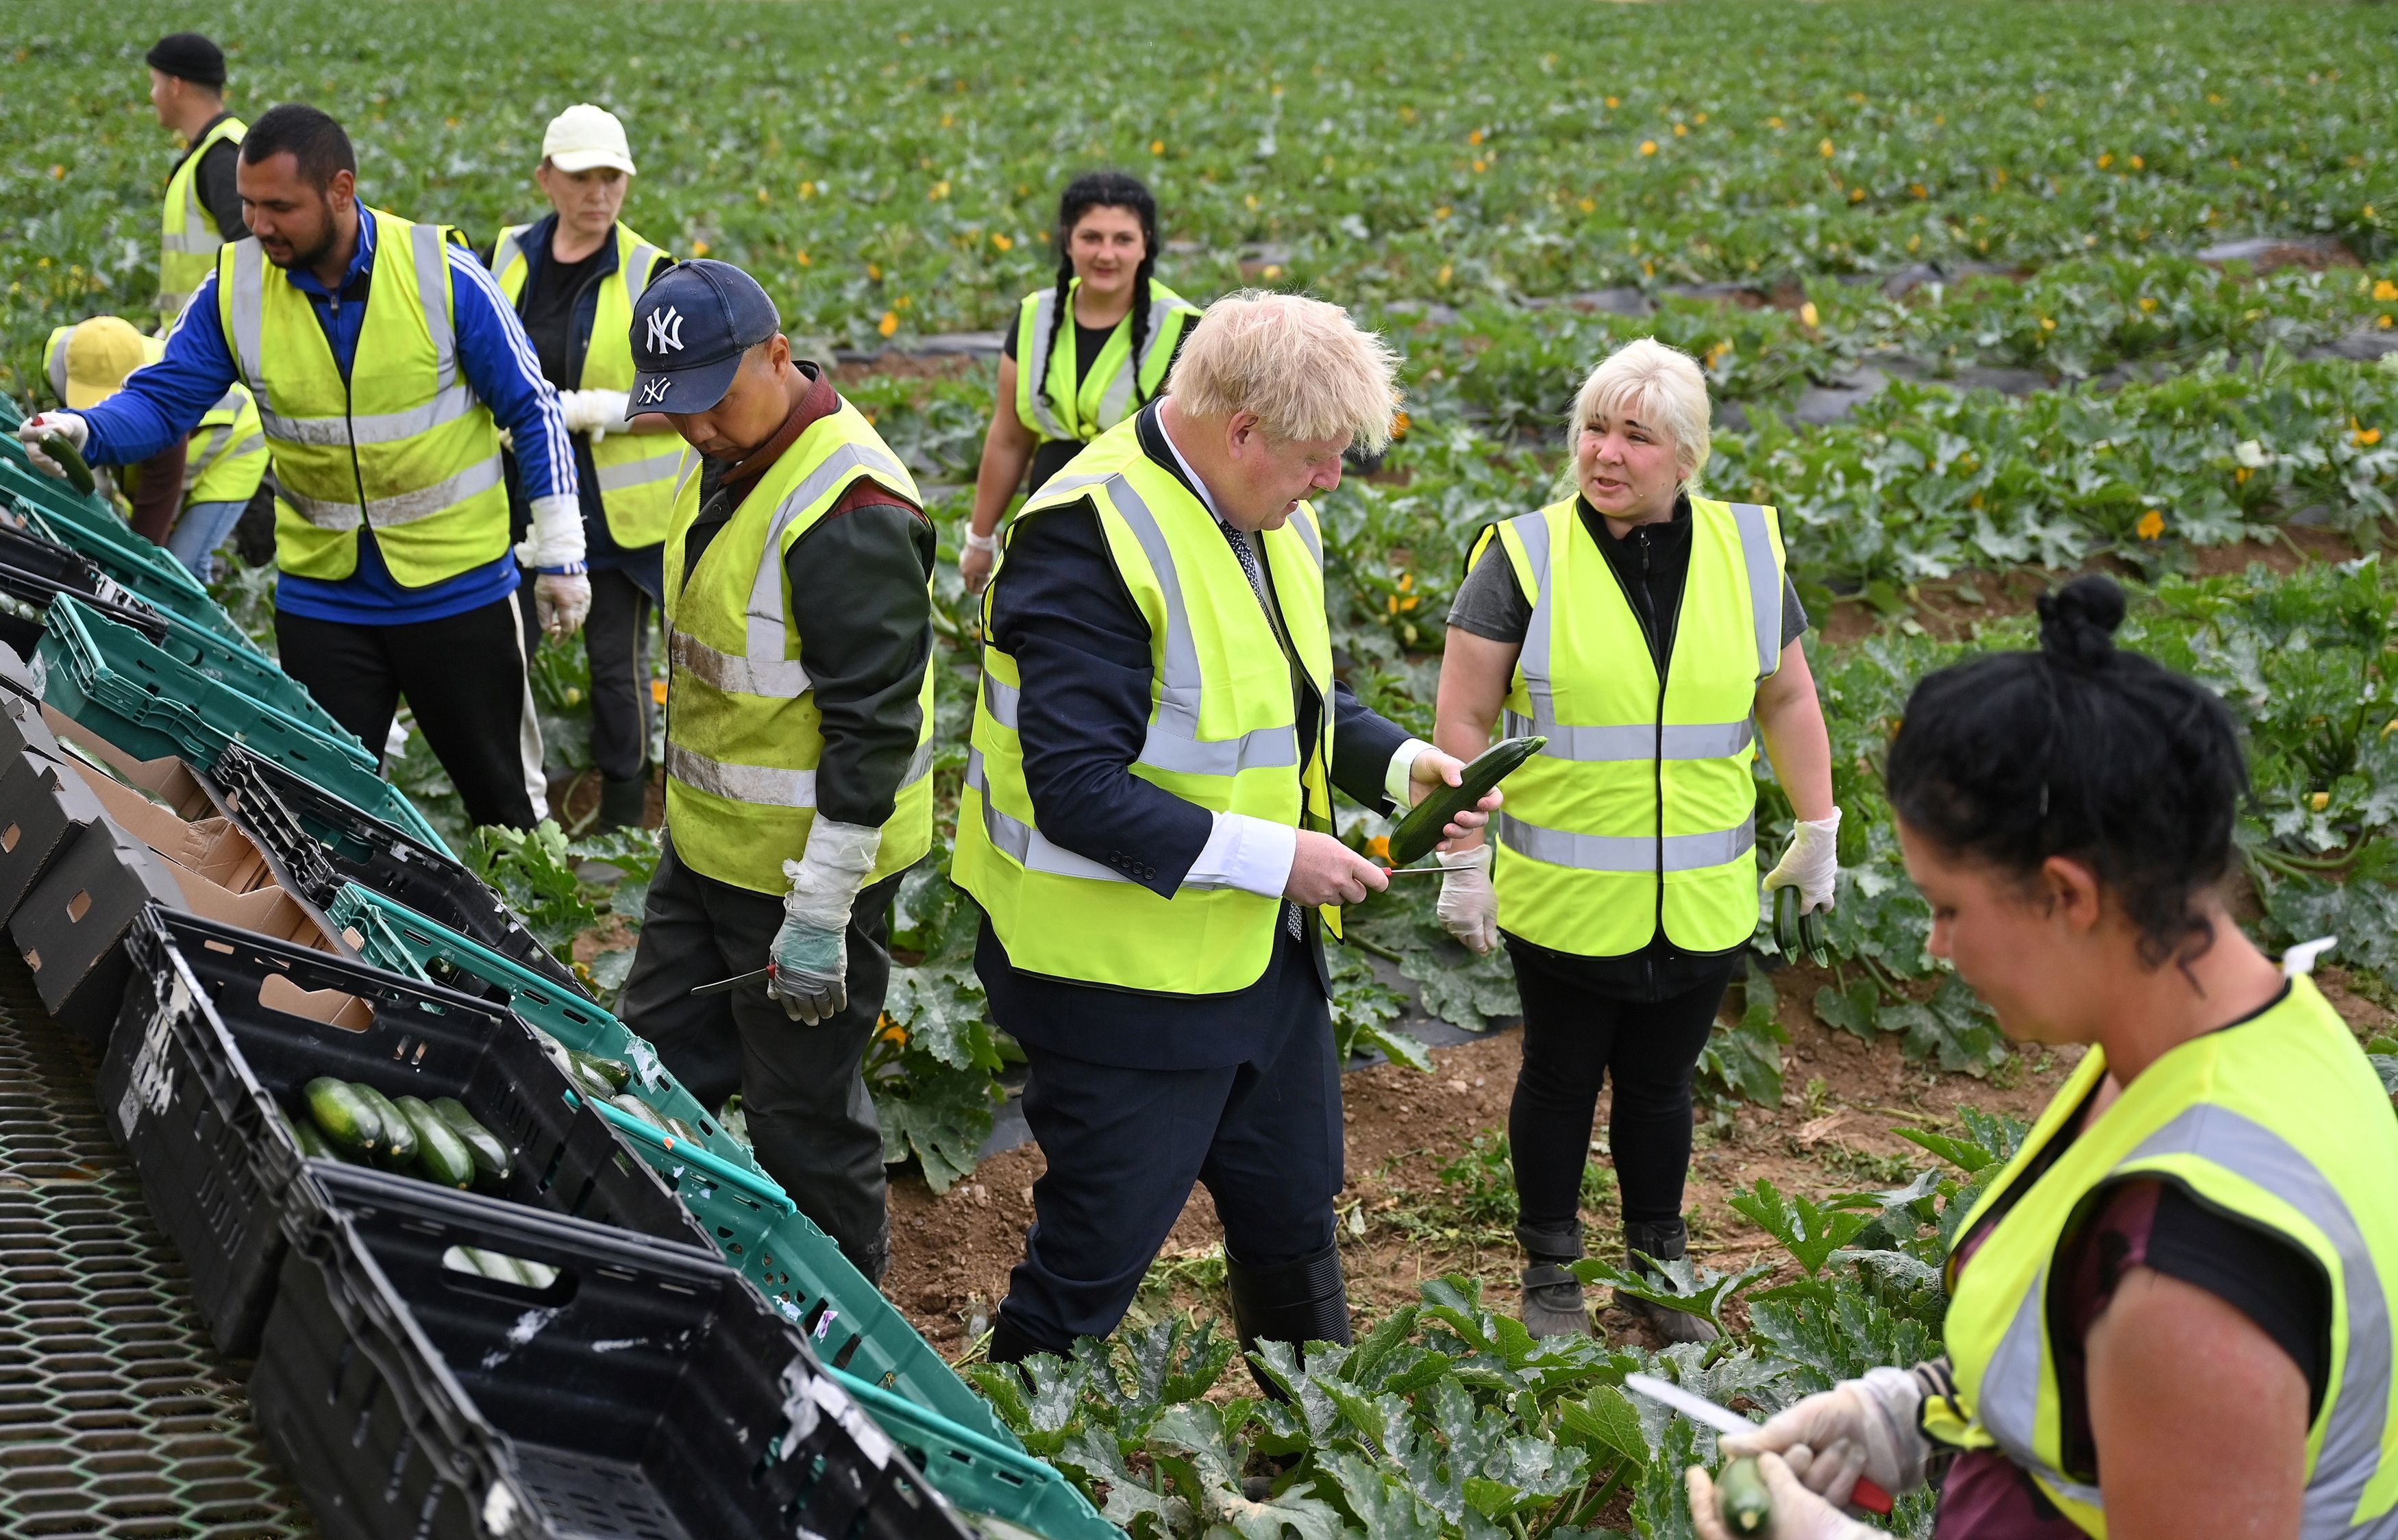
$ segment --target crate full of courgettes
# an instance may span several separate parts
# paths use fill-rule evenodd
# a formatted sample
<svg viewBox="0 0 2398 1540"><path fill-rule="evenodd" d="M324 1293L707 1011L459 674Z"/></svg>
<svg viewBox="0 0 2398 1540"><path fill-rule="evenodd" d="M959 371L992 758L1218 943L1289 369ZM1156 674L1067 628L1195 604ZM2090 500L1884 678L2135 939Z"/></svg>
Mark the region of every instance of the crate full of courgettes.
<svg viewBox="0 0 2398 1540"><path fill-rule="evenodd" d="M128 1149L152 1207L189 1268L196 1308L227 1358L253 1358L284 1248L279 1220L315 1160L370 1167L446 1190L464 1190L688 1246L707 1248L707 1236L646 1163L630 1156L610 1123L576 1093L594 1081L572 1080L518 1020L494 1003L183 914L155 908L131 927L132 981L100 1077L101 1098L115 1134Z"/></svg>

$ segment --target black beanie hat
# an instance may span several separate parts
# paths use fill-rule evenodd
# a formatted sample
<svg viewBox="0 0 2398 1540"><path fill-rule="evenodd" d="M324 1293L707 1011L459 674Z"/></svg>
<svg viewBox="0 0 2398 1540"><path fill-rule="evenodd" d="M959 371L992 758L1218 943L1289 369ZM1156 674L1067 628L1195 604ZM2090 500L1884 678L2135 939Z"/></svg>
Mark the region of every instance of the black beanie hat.
<svg viewBox="0 0 2398 1540"><path fill-rule="evenodd" d="M225 61L221 49L209 38L197 33L180 33L162 37L146 54L144 62L167 74L213 88L222 87L226 78Z"/></svg>

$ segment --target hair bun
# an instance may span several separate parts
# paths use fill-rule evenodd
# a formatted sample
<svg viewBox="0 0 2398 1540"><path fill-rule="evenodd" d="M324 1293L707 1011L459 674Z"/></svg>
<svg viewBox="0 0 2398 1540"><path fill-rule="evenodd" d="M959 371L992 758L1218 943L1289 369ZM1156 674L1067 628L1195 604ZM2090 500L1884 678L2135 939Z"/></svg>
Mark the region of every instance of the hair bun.
<svg viewBox="0 0 2398 1540"><path fill-rule="evenodd" d="M2041 594L2037 602L2042 652L2047 658L2080 669L2094 669L2103 666L2114 653L2113 636L2124 617L2126 605L2122 591L2115 582L2104 576L2091 575L2076 579L2060 589Z"/></svg>

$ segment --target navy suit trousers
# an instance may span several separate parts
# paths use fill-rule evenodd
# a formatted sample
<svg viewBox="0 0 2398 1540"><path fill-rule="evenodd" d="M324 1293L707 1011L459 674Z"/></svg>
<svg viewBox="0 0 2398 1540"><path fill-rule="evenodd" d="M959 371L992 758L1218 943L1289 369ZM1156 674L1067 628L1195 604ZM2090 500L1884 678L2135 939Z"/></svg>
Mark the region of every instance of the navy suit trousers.
<svg viewBox="0 0 2398 1540"><path fill-rule="evenodd" d="M1287 941L1276 949L1273 988L1253 990L1243 1004L1273 1020L1254 1056L1234 1065L1173 1070L1103 1065L1025 1044L1031 1070L1022 1105L1049 1165L1033 1188L1035 1219L1001 1311L1045 1350L1062 1353L1080 1336L1105 1337L1119 1322L1197 1182L1213 1196L1229 1252L1247 1265L1269 1265L1318 1252L1334 1239L1334 1202L1345 1178L1340 1092L1327 1006L1306 947ZM1120 996L1127 1018L1142 1011L1140 996Z"/></svg>

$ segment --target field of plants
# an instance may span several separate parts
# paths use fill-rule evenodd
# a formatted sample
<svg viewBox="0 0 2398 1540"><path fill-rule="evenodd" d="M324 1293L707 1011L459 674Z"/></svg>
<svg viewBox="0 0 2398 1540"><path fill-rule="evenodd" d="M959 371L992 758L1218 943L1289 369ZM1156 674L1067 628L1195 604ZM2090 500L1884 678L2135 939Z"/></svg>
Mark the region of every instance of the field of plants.
<svg viewBox="0 0 2398 1540"><path fill-rule="evenodd" d="M2257 793L2241 830L2240 914L2270 945L2334 934L2326 982L2378 1054L2398 980L2398 583L2378 556L2398 481L2398 161L2385 105L2398 89L2398 7L2373 5L1590 3L1512 0L1473 9L1334 0L909 6L372 3L333 11L35 2L0 43L0 388L25 396L50 326L148 301L168 144L150 120L140 53L156 32L197 25L227 46L237 106L307 99L349 123L369 200L487 236L530 211L542 124L580 99L623 114L640 166L626 218L655 241L747 264L924 482L953 543L991 399L988 333L1052 273L1050 200L1074 170L1113 162L1151 179L1165 213L1165 279L1198 298L1245 283L1298 288L1356 306L1406 353L1408 431L1381 463L1324 501L1336 633L1348 679L1384 712L1427 730L1446 607L1475 532L1552 495L1571 388L1613 342L1653 333L1701 357L1718 393L1714 491L1780 506L1833 731L1844 864L1828 970L1758 959L1707 1054L1689 1296L1728 1328L1723 1345L1655 1354L1613 1314L1613 1344L1532 1344L1514 1326L1503 1038L1429 1051L1405 1029L1426 1015L1480 1031L1516 1010L1504 961L1474 962L1439 934L1426 884L1397 884L1354 919L1335 1017L1348 1042L1395 1061L1357 1077L1344 1239L1367 1329L1353 1351L1269 1359L1291 1402L1258 1401L1219 1329L1221 1256L1178 1243L1119 1341L1044 1372L1033 1392L984 1377L1008 1419L1138 1534L1514 1536L1688 1533L1675 1474L1711 1437L1623 1396L1622 1374L1642 1366L1758 1410L1937 1343L1941 1241L2063 1064L2008 1046L1963 987L1923 956L1927 914L1905 878L1876 764L1912 680L1977 648L2028 644L2029 597L2066 571L2110 569L2135 587L2125 640L2213 683L2248 730ZM989 1026L970 964L976 913L947 883L942 849L902 887L889 1021L869 1059L890 1157L923 1174L899 1187L895 1295L936 1341L967 1353L1020 1233L1029 1151L979 1163L1013 1049ZM545 938L613 987L628 967L654 840L483 832L473 849ZM942 574L938 784L952 808L975 679L976 609ZM551 650L537 679L570 829L582 750L580 652ZM1613 1254L1612 1181L1597 1159L1586 1188L1595 1257ZM1760 851L1779 851L1790 814L1760 765ZM437 813L445 789L419 747L394 770ZM227 590L263 627L273 573L246 571Z"/></svg>

